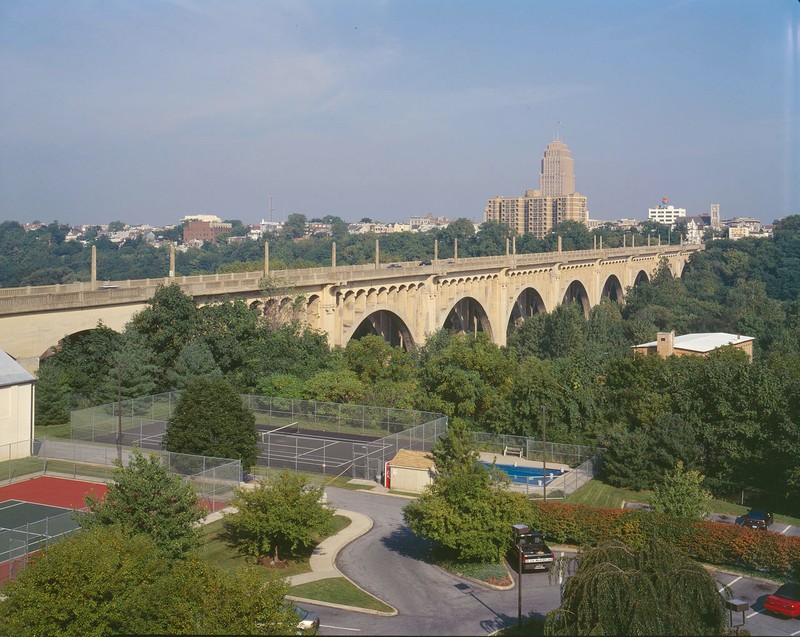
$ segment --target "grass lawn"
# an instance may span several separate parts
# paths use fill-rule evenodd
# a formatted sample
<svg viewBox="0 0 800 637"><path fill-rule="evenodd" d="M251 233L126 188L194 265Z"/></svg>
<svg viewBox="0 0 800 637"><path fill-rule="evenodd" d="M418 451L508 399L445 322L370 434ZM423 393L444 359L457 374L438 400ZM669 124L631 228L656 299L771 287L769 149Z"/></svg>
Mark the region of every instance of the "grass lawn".
<svg viewBox="0 0 800 637"><path fill-rule="evenodd" d="M219 520L203 526L201 538L201 551L205 558L225 571L234 573L253 565L253 560L244 556L224 540L224 520ZM265 575L269 572L274 572L286 577L310 571L309 563L310 551L306 556L291 556L292 565L284 569L264 570ZM334 535L351 523L350 518L337 514L334 518L334 526L331 535ZM326 539L322 536L319 541Z"/></svg>
<svg viewBox="0 0 800 637"><path fill-rule="evenodd" d="M315 600L380 611L389 613L395 609L357 587L344 577L324 579L295 586L290 589L289 594L293 596L311 600Z"/></svg>
<svg viewBox="0 0 800 637"><path fill-rule="evenodd" d="M597 478L590 481L566 498L567 503L580 503L595 507L620 508L623 501L649 504L651 492L646 490L638 492L611 486ZM710 511L714 513L736 516L742 515L748 511L750 507L715 499L709 505ZM776 523L800 525L800 519L785 515L775 514L774 518Z"/></svg>
<svg viewBox="0 0 800 637"><path fill-rule="evenodd" d="M63 423L65 424L45 425L35 425L34 430L34 434L37 438L45 436L49 438L70 438L70 423Z"/></svg>

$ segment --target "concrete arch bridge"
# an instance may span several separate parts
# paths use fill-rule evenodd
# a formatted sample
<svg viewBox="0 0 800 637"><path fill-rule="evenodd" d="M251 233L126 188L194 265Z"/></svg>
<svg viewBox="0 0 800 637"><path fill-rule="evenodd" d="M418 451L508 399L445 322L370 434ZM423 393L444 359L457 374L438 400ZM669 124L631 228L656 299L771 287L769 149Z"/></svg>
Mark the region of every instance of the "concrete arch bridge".
<svg viewBox="0 0 800 637"><path fill-rule="evenodd" d="M664 259L673 276L680 277L691 254L703 247L694 245L633 247L437 260L420 266L416 262L335 267L222 274L33 287L0 289L0 347L33 372L42 357L64 337L95 328L99 320L112 329L121 330L134 314L145 307L159 285L177 284L200 305L238 298L262 309L267 320L279 322L293 318L327 334L330 344L344 346L350 339L376 332L395 345L411 348L424 344L428 335L443 327L458 332L485 332L493 342L504 346L510 326L538 312L551 312L559 303L579 302L585 314L604 297L622 303L626 290L651 277Z"/></svg>

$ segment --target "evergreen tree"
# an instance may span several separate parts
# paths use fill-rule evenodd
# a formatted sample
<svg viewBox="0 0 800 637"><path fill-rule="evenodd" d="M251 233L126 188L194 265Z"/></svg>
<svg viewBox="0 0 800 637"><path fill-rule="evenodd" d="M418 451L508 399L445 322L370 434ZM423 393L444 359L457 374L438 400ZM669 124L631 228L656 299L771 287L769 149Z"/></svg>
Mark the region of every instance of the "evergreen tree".
<svg viewBox="0 0 800 637"><path fill-rule="evenodd" d="M173 452L241 460L243 469L247 470L256 463L258 437L254 415L242 403L241 397L227 380L221 378L199 377L190 382L182 393L166 431L163 441L164 448Z"/></svg>

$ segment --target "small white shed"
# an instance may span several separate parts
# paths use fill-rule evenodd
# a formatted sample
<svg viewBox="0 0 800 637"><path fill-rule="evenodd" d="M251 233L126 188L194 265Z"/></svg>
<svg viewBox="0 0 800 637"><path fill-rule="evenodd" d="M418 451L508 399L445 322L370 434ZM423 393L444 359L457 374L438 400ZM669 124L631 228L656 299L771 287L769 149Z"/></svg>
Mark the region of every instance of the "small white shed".
<svg viewBox="0 0 800 637"><path fill-rule="evenodd" d="M34 406L36 377L29 373L4 351L0 350L0 462L30 456L34 434Z"/></svg>
<svg viewBox="0 0 800 637"><path fill-rule="evenodd" d="M390 489L412 493L421 493L426 485L431 484L435 477L434 457L428 452L401 449L389 463L389 484L387 485Z"/></svg>

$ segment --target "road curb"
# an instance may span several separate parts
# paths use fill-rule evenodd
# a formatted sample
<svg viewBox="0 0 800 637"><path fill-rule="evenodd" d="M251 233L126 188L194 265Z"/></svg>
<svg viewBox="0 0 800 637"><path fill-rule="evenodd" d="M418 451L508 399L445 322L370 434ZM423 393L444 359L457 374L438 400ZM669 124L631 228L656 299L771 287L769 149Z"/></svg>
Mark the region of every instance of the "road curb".
<svg viewBox="0 0 800 637"><path fill-rule="evenodd" d="M377 616L390 617L400 614L396 609L382 600L380 601L393 609L392 612L380 611L361 607L357 607L329 602L313 599L300 597L292 595L286 595L286 599L302 603L322 606ZM373 597L378 598L370 594Z"/></svg>

